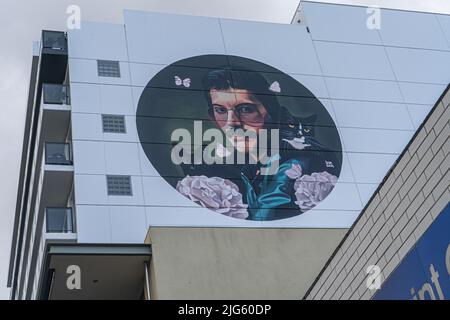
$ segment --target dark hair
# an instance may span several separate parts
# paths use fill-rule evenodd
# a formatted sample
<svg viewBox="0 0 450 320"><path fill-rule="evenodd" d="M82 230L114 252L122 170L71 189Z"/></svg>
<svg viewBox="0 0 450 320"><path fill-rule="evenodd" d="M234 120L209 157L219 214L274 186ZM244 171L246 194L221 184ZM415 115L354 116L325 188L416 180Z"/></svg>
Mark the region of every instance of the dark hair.
<svg viewBox="0 0 450 320"><path fill-rule="evenodd" d="M209 107L208 111L211 116L213 107L210 94L210 90L219 90L240 89L247 90L252 94L254 98L261 102L264 106L269 114L271 123L277 123L279 119L280 106L277 98L274 93L269 90L270 85L261 73L252 71L242 70L231 70L225 68L221 69L216 69L207 73L203 80L203 85L206 90L207 99Z"/></svg>

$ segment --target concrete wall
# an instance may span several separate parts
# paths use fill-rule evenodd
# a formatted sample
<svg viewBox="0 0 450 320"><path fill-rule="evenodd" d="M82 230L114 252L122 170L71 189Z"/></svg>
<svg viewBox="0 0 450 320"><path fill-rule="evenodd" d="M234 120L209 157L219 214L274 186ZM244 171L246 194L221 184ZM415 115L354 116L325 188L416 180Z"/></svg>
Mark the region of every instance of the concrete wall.
<svg viewBox="0 0 450 320"><path fill-rule="evenodd" d="M370 299L375 292L366 288L366 270L369 265L377 264L382 270L383 280L387 278L447 204L450 199L449 183L450 179L449 171L450 133L450 85L397 163L390 172L342 243L307 296L307 299Z"/></svg>
<svg viewBox="0 0 450 320"><path fill-rule="evenodd" d="M152 244L151 282L152 290L152 299L301 299L309 287L347 229L275 229L189 228L150 228L147 242Z"/></svg>

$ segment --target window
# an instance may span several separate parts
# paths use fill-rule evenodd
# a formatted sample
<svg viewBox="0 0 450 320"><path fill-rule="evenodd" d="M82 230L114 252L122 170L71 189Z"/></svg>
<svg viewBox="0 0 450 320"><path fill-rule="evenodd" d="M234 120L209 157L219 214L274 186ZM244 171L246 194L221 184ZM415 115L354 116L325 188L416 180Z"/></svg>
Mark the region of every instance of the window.
<svg viewBox="0 0 450 320"><path fill-rule="evenodd" d="M73 214L71 208L46 208L46 225L47 233L70 233L74 232L73 221Z"/></svg>
<svg viewBox="0 0 450 320"><path fill-rule="evenodd" d="M42 34L42 45L43 49L48 49L52 50L65 51L67 50L67 41L66 36L64 32L54 31L43 31Z"/></svg>
<svg viewBox="0 0 450 320"><path fill-rule="evenodd" d="M69 91L69 87L67 86L62 85L58 84L50 84L44 83L43 86L43 96L44 104L53 104L64 105L62 104L70 105Z"/></svg>
<svg viewBox="0 0 450 320"><path fill-rule="evenodd" d="M120 70L120 65L118 61L117 61L98 60L97 63L98 71L98 75L101 77L115 77L119 78L121 77Z"/></svg>
<svg viewBox="0 0 450 320"><path fill-rule="evenodd" d="M107 183L108 195L111 196L132 196L131 180L131 176L107 176Z"/></svg>
<svg viewBox="0 0 450 320"><path fill-rule="evenodd" d="M103 128L103 132L108 133L121 133L126 134L125 118L124 116L116 115L102 115Z"/></svg>
<svg viewBox="0 0 450 320"><path fill-rule="evenodd" d="M48 165L73 165L72 161L70 145L66 143L45 143L45 163Z"/></svg>

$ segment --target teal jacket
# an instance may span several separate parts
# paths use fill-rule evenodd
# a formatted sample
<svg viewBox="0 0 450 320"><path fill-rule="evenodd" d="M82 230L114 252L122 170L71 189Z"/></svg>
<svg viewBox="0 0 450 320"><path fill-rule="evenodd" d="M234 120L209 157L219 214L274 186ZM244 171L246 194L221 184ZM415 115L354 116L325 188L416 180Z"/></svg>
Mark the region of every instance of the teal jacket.
<svg viewBox="0 0 450 320"><path fill-rule="evenodd" d="M241 179L243 180L246 190L243 195L247 200L249 216L248 220L260 221L275 220L295 216L301 213L299 208L295 203L296 200L294 186L295 181L286 175L286 171L292 168L292 165L299 164L302 166L302 160L291 159L279 164L279 170L273 175L261 175L260 172L264 165L261 165L255 178L250 178L245 172L245 168L241 173ZM273 161L269 161L266 167L273 166Z"/></svg>

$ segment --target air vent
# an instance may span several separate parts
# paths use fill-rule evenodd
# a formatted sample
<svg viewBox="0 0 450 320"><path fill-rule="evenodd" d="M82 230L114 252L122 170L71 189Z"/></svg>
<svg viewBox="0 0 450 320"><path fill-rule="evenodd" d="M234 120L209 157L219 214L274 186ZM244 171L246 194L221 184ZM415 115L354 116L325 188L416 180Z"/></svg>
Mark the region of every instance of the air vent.
<svg viewBox="0 0 450 320"><path fill-rule="evenodd" d="M120 65L118 61L117 61L98 60L97 63L98 71L98 75L101 77L114 77L119 78L121 77L120 70Z"/></svg>
<svg viewBox="0 0 450 320"><path fill-rule="evenodd" d="M108 195L111 196L132 196L131 177L129 176L107 176L107 183Z"/></svg>
<svg viewBox="0 0 450 320"><path fill-rule="evenodd" d="M103 128L103 132L108 133L119 133L124 134L126 133L125 118L124 116L118 115L102 115Z"/></svg>

